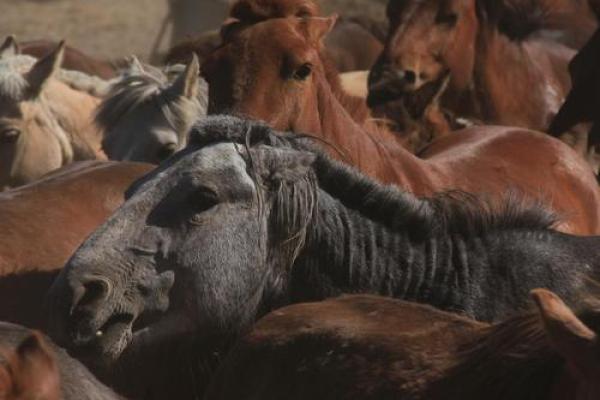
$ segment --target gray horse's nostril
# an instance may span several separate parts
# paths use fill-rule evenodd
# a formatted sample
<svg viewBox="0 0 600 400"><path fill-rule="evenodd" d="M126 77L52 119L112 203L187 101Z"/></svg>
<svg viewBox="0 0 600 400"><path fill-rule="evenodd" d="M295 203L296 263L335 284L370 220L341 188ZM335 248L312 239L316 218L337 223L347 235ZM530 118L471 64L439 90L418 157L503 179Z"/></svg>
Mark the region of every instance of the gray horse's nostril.
<svg viewBox="0 0 600 400"><path fill-rule="evenodd" d="M112 291L112 286L108 280L101 278L91 278L84 281L79 290L76 290L76 297L73 306L74 307L82 308L102 301L108 298Z"/></svg>

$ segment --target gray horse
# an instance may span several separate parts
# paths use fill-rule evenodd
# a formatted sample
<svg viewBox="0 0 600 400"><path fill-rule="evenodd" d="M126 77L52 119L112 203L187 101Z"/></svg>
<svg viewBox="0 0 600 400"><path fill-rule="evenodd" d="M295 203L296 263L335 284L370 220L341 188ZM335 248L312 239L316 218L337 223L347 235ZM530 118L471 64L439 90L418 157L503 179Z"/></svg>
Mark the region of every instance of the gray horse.
<svg viewBox="0 0 600 400"><path fill-rule="evenodd" d="M135 355L133 365L148 365L159 343L191 336L204 343L215 338L222 342L236 337L266 312L289 303L322 299L345 293L373 293L430 304L443 309L460 312L476 319L492 321L529 306L528 293L532 288L547 287L569 302L600 268L599 237L583 238L560 234L548 228L554 220L542 209L526 207L514 200L500 205L482 203L463 193L422 200L393 187L383 187L312 148L305 139L279 134L264 125L231 117L214 117L196 127L188 146L130 188L127 202L77 250L49 292L53 329L56 339L111 366L127 350ZM171 365L163 359L156 365L162 372L143 382L147 385L164 382L169 372L178 371L178 382L194 368L177 356ZM197 353L189 348L183 352L188 358Z"/></svg>
<svg viewBox="0 0 600 400"><path fill-rule="evenodd" d="M110 159L159 163L186 146L189 131L195 121L206 115L207 99L207 85L199 76L199 62L195 57L186 67L179 65L168 67L163 70L150 66L141 64L134 58L128 71L114 82L107 96L98 107L96 122L104 131L103 149Z"/></svg>

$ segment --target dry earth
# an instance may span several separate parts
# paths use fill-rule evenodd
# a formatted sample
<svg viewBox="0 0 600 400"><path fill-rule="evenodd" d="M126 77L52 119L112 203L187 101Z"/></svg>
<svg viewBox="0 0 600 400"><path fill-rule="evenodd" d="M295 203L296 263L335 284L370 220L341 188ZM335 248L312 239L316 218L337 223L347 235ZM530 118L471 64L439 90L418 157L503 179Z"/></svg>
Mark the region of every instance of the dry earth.
<svg viewBox="0 0 600 400"><path fill-rule="evenodd" d="M153 48L168 13L167 0L0 0L0 38L10 34L16 34L19 40L25 40L45 38L55 40L66 39L68 43L99 57L117 59L134 53L147 60ZM385 0L321 0L326 13L337 12L343 15L368 14L382 16ZM170 32L168 28L159 47L162 52L168 44ZM222 20L223 15L214 15L209 23L217 27Z"/></svg>

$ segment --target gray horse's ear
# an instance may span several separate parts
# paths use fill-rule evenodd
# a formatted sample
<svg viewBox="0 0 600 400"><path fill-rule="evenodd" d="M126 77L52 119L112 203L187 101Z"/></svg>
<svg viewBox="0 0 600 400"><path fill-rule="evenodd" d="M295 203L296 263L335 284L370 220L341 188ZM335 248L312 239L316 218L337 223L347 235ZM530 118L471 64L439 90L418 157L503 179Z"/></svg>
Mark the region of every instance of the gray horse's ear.
<svg viewBox="0 0 600 400"><path fill-rule="evenodd" d="M277 186L283 182L293 182L303 178L309 173L316 159L316 155L307 151L301 151L268 147L264 147L254 150L257 164L257 170L263 183L272 186Z"/></svg>
<svg viewBox="0 0 600 400"><path fill-rule="evenodd" d="M555 349L575 371L577 375L585 377L597 370L595 366L598 343L598 338L595 332L588 328L556 294L544 289L536 289L530 292L538 308L549 339Z"/></svg>
<svg viewBox="0 0 600 400"><path fill-rule="evenodd" d="M130 75L140 75L144 74L144 68L142 64L139 60L136 55L131 55L128 59L128 65L127 74Z"/></svg>
<svg viewBox="0 0 600 400"><path fill-rule="evenodd" d="M65 42L61 41L55 50L51 53L37 61L26 75L26 79L29 85L29 93L30 97L35 98L39 96L42 92L49 79L55 75L59 70L63 62L65 47Z"/></svg>
<svg viewBox="0 0 600 400"><path fill-rule="evenodd" d="M9 35L0 47L0 59L7 58L13 56L20 55L21 51L19 46L14 35Z"/></svg>
<svg viewBox="0 0 600 400"><path fill-rule="evenodd" d="M199 82L199 64L198 57L193 53L192 59L185 69L177 78L169 88L167 89L170 95L175 98L184 97L190 99L197 97L200 89Z"/></svg>

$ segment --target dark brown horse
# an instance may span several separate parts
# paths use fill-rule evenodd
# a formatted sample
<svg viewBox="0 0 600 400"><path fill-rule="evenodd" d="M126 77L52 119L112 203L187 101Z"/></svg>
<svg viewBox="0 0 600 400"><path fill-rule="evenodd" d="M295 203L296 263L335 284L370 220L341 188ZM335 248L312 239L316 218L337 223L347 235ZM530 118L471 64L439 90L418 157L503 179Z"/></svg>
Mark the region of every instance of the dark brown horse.
<svg viewBox="0 0 600 400"><path fill-rule="evenodd" d="M77 163L54 172L38 182L0 194L0 320L14 322L31 327L41 327L45 318L42 311L43 297L56 275L74 251L93 230L107 219L124 199L124 192L133 181L150 170L152 166L148 164L92 161Z"/></svg>
<svg viewBox="0 0 600 400"><path fill-rule="evenodd" d="M593 122L587 145L594 146L600 145L600 117L598 113L600 107L600 30L599 29L573 59L569 65L569 69L573 85L565 102L550 126L549 133L553 136L558 137L570 129L575 125L582 122Z"/></svg>
<svg viewBox="0 0 600 400"><path fill-rule="evenodd" d="M565 217L561 230L588 235L600 231L600 193L593 173L584 161L567 146L543 134L516 128L489 127L473 128L440 139L425 152L424 159L417 158L404 149L396 134L376 127L369 118L369 113L364 103L343 94L331 65L323 61L321 40L335 22L331 18L287 18L268 20L232 33L225 45L215 52L203 66L203 72L210 85L209 113L231 112L266 121L277 129L309 133L332 145L328 147L332 154L349 162L365 173L386 183L394 183L418 195L428 195L450 189L457 189L472 193L485 193L496 197L515 187L530 197L539 198Z"/></svg>
<svg viewBox="0 0 600 400"><path fill-rule="evenodd" d="M552 292L539 289L531 292L539 312L522 315L496 325L487 325L422 305L372 296L349 296L317 303L300 304L275 311L263 318L229 355L213 380L206 399L309 399L486 400L589 400L600 398L600 310L596 307L588 307L576 315Z"/></svg>
<svg viewBox="0 0 600 400"><path fill-rule="evenodd" d="M570 88L567 64L574 54L574 50L556 41L537 35L544 23L554 11L540 1L511 1L502 2L483 0L437 0L415 1L392 0L387 7L391 27L384 52L371 72L369 86L369 105L376 106L401 98L410 98L429 85L439 81L445 74L450 73L449 87L442 100L442 106L461 116L478 119L488 123L523 127L545 131Z"/></svg>
<svg viewBox="0 0 600 400"><path fill-rule="evenodd" d="M99 77L103 79L110 79L117 76L117 70L114 65L106 61L94 58L73 47L65 46L64 58L62 68L69 70L79 71L90 75ZM58 46L58 42L43 40L36 40L17 43L15 36L8 36L2 46L3 49L12 48L14 55L21 54L29 55L38 58L42 58L53 51Z"/></svg>

